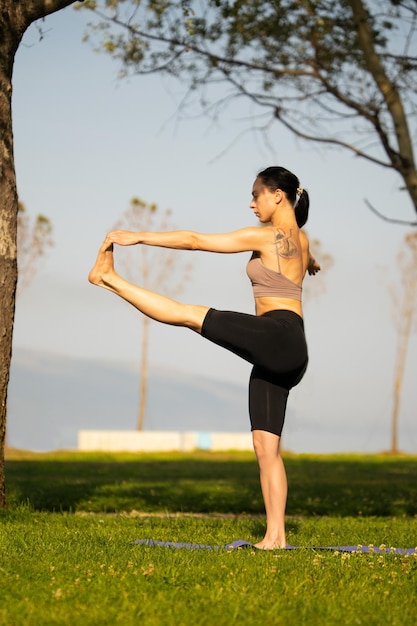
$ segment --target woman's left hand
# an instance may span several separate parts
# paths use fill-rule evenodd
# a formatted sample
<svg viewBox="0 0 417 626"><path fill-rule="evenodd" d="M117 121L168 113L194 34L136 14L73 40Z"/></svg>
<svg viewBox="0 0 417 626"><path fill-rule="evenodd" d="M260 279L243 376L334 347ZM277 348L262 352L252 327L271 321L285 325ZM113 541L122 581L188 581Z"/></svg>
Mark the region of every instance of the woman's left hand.
<svg viewBox="0 0 417 626"><path fill-rule="evenodd" d="M133 245L140 243L140 233L130 231L118 230L114 230L116 231L111 231L107 234L106 239L107 241L115 244L124 246Z"/></svg>

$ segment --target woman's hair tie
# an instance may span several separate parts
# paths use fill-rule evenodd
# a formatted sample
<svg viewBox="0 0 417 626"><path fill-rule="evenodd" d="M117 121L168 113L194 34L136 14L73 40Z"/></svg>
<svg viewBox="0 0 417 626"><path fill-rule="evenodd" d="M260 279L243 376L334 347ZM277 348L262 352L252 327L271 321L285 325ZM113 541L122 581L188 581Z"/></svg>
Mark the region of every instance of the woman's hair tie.
<svg viewBox="0 0 417 626"><path fill-rule="evenodd" d="M301 187L297 187L296 192L296 198L294 206L294 208L296 207L300 199L302 194L303 194L303 188Z"/></svg>

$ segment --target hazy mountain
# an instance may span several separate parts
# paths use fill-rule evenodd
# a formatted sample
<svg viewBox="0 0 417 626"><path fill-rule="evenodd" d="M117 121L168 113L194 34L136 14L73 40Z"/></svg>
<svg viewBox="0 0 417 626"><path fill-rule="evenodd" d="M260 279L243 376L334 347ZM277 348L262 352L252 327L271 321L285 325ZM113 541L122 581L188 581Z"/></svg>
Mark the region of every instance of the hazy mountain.
<svg viewBox="0 0 417 626"><path fill-rule="evenodd" d="M135 429L137 418L139 371L129 364L72 359L65 357L19 349L14 349L8 398L8 444L13 447L37 450L49 450L59 448L75 448L77 444L77 432L83 429ZM151 370L149 378L149 388L145 429L150 430L245 432L249 430L246 387L171 371Z"/></svg>
<svg viewBox="0 0 417 626"><path fill-rule="evenodd" d="M77 447L78 430L136 430L140 378L138 368L131 364L78 359L14 348L8 398L8 446L41 451ZM145 430L157 430L207 432L249 432L250 428L247 405L247 384L238 385L170 370L150 370ZM377 437L340 421L335 413L331 420L321 416L294 410L293 406L288 406L283 444L286 449L300 452L369 451L383 449L385 438L379 433L381 442ZM304 384L304 393L308 396L308 386Z"/></svg>

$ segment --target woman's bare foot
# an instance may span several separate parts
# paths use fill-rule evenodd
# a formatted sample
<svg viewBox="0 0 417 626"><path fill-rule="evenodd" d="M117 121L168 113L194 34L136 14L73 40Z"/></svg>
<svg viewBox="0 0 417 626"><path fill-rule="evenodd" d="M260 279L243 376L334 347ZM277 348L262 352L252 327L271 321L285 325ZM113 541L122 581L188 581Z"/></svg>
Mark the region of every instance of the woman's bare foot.
<svg viewBox="0 0 417 626"><path fill-rule="evenodd" d="M254 545L254 547L261 550L270 550L285 549L286 545L285 541L284 543L277 541L271 541L265 539L265 538L260 542Z"/></svg>
<svg viewBox="0 0 417 626"><path fill-rule="evenodd" d="M91 270L88 276L88 279L92 284L110 289L110 283L111 277L115 274L114 267L113 248L113 244L106 239L103 243L99 250L97 258L94 266Z"/></svg>

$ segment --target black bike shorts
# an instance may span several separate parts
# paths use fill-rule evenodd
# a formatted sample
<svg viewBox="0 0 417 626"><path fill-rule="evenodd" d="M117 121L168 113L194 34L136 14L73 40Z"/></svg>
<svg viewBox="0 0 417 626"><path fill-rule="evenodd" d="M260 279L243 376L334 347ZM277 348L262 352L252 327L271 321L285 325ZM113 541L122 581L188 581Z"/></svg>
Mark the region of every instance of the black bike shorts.
<svg viewBox="0 0 417 626"><path fill-rule="evenodd" d="M289 390L300 382L307 368L308 354L304 331L303 319L294 312L286 310L274 310L259 316L236 312L209 309L203 323L201 332L202 336L236 354L253 365L249 383L249 411L252 430L265 430L281 437Z"/></svg>

